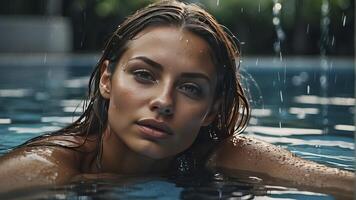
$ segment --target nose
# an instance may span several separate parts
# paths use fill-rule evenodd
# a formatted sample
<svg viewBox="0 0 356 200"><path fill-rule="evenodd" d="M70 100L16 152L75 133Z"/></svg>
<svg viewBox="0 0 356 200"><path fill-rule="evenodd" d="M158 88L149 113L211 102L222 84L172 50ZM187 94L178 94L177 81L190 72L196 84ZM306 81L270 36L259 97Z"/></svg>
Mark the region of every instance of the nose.
<svg viewBox="0 0 356 200"><path fill-rule="evenodd" d="M150 103L150 109L155 112L156 112L160 115L165 116L169 116L174 114L174 89L170 86L167 85L167 86L161 88L157 88L157 92Z"/></svg>

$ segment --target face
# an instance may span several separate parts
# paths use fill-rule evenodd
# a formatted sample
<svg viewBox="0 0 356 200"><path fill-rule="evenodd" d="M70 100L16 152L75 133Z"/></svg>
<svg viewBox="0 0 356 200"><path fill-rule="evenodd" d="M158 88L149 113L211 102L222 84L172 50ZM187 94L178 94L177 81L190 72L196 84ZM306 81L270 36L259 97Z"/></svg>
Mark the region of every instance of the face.
<svg viewBox="0 0 356 200"><path fill-rule="evenodd" d="M108 111L108 123L110 134L114 136L130 150L154 159L166 158L177 154L187 149L194 141L201 127L209 125L214 120L218 106L213 100L217 76L208 45L202 38L186 30L173 27L151 27L144 30L128 43L128 47L118 63L113 74L106 70L109 61L105 61L102 67L103 71L100 83L100 91L103 97L110 100Z"/></svg>

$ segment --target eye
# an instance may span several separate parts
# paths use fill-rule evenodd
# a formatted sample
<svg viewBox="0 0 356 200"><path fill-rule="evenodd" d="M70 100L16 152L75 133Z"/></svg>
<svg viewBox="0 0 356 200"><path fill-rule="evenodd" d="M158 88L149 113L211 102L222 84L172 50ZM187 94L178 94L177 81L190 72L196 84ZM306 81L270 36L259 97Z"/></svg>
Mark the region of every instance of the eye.
<svg viewBox="0 0 356 200"><path fill-rule="evenodd" d="M193 83L186 83L181 85L177 88L181 91L188 96L194 98L198 98L202 96L202 89L197 85Z"/></svg>
<svg viewBox="0 0 356 200"><path fill-rule="evenodd" d="M141 69L133 71L133 74L136 80L143 83L151 83L156 82L156 81L154 77L151 73L150 71L144 69Z"/></svg>

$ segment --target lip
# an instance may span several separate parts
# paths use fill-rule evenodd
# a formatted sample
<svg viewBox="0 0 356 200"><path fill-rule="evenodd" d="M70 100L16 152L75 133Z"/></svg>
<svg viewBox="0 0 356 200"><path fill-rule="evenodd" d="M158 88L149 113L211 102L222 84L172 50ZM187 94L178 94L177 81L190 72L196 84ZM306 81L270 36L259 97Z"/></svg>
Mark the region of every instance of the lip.
<svg viewBox="0 0 356 200"><path fill-rule="evenodd" d="M138 125L141 132L146 135L152 138L163 139L168 137L169 136L173 135L173 132L171 128L164 122L159 121L152 119L142 119L144 120L139 120L136 124Z"/></svg>

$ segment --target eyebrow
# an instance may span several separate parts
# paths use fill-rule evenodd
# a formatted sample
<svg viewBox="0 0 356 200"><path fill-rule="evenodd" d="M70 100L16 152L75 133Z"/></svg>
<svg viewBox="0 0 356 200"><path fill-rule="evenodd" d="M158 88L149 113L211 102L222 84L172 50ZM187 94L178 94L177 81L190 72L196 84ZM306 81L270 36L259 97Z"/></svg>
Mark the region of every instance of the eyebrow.
<svg viewBox="0 0 356 200"><path fill-rule="evenodd" d="M144 56L139 56L129 59L132 60L136 59L140 60L153 67L159 70L159 71L163 71L163 66L160 64Z"/></svg>
<svg viewBox="0 0 356 200"><path fill-rule="evenodd" d="M153 67L160 71L163 71L163 66L160 64L144 56L139 56L135 57L128 60L132 60L136 59L140 60ZM210 78L206 75L202 73L186 72L184 74L183 72L181 76L185 78L198 78L205 79L208 83L212 83L211 82Z"/></svg>
<svg viewBox="0 0 356 200"><path fill-rule="evenodd" d="M211 83L211 81L209 77L203 74L199 73L182 73L182 77L189 78L197 78L204 79L209 83Z"/></svg>

